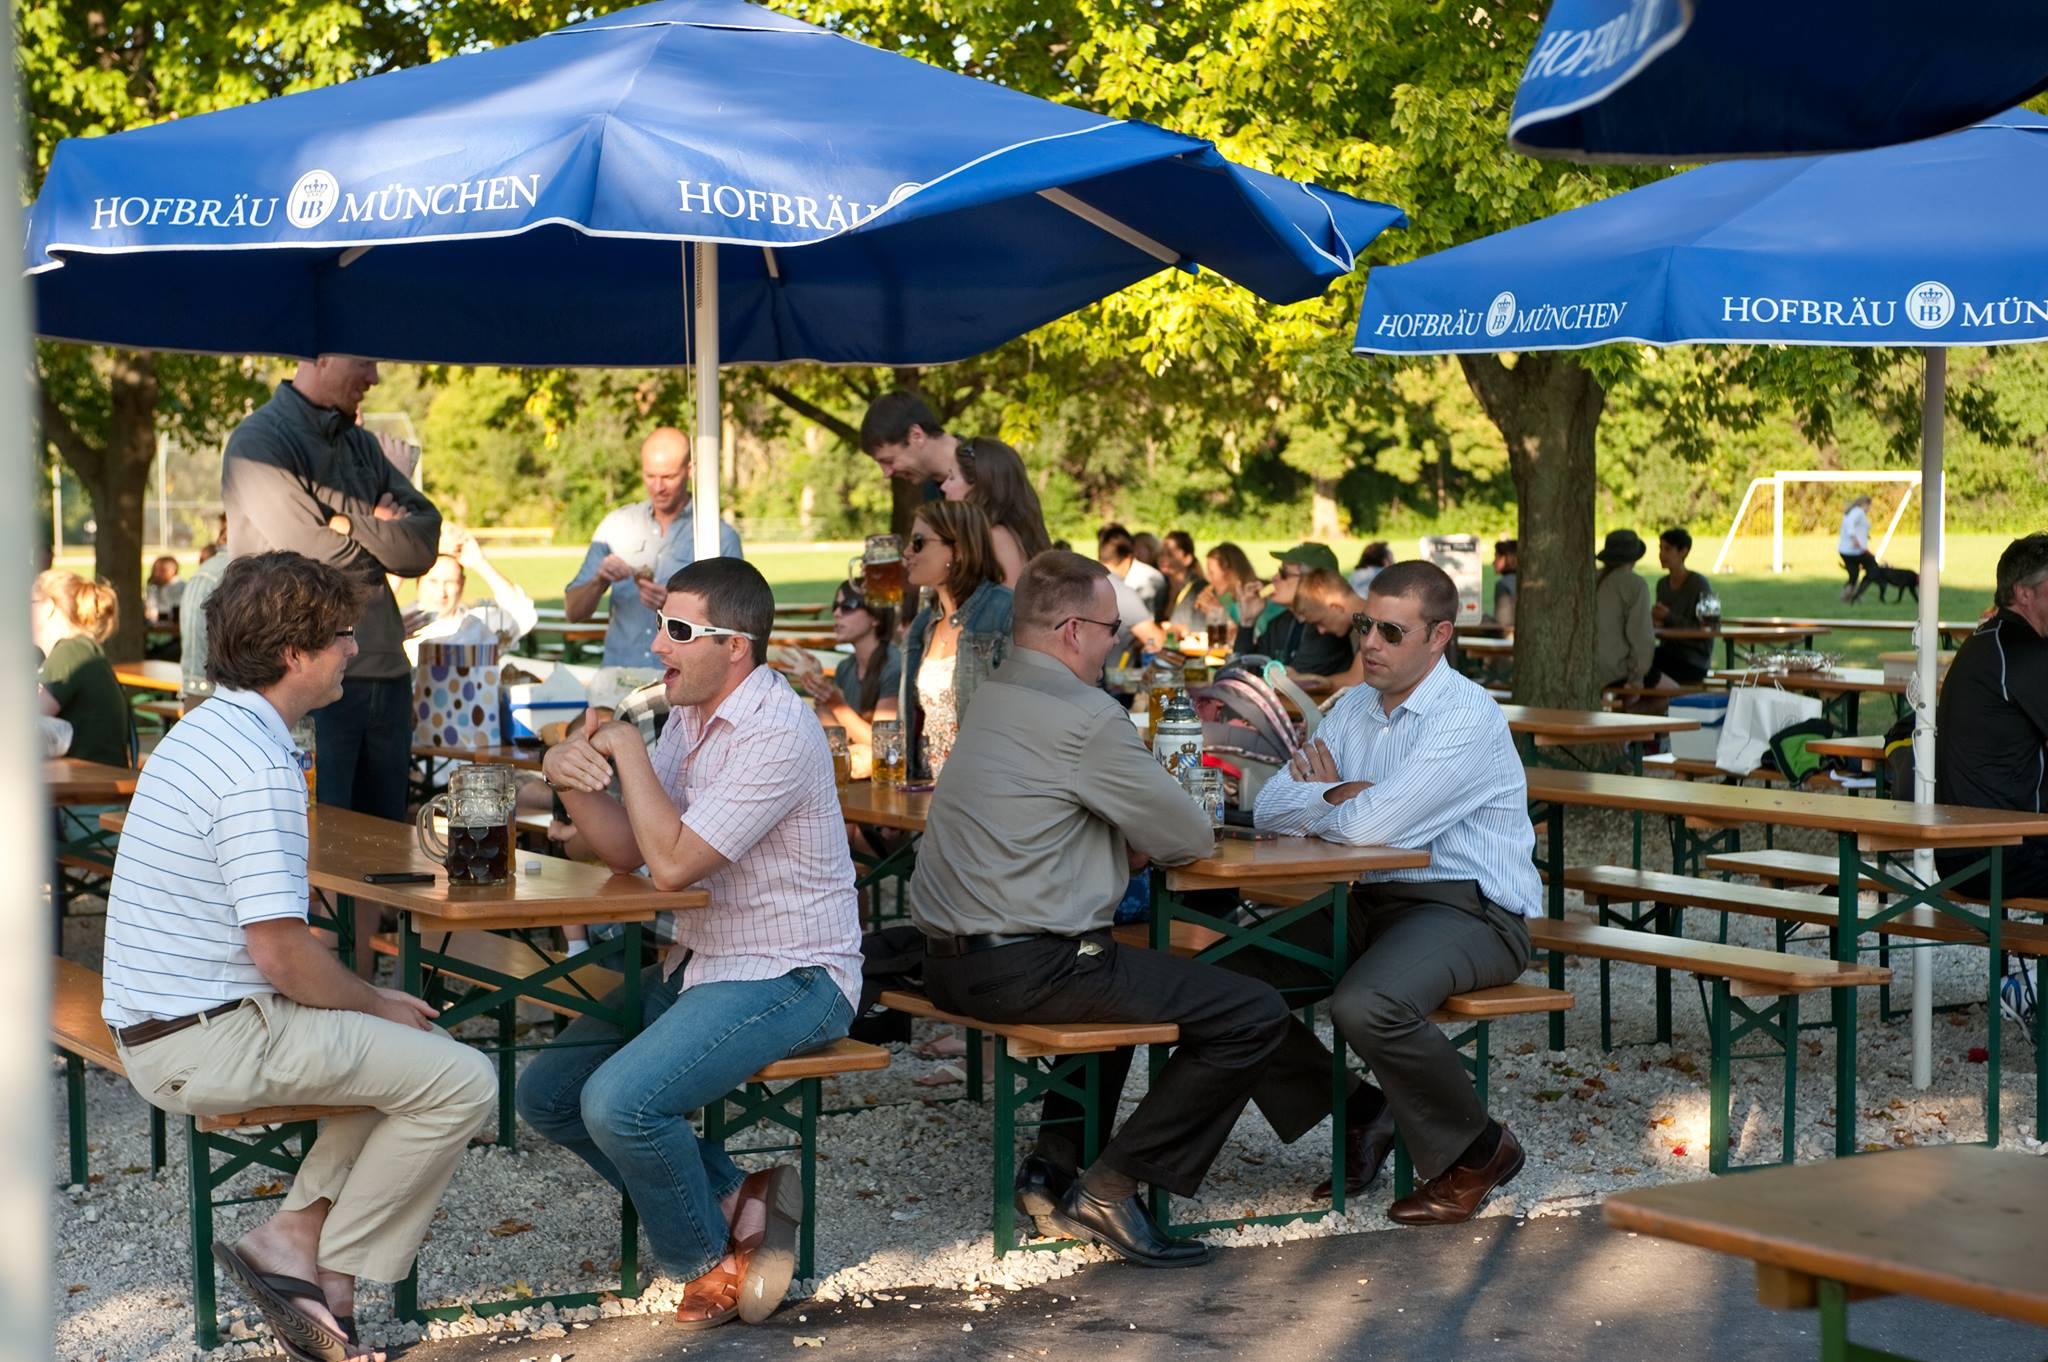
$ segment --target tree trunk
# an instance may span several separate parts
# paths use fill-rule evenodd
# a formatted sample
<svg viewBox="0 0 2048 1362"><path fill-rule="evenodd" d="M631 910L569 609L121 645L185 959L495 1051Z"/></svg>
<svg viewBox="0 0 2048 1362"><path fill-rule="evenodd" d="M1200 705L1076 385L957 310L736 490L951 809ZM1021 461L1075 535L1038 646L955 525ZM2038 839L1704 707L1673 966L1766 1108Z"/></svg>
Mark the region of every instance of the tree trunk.
<svg viewBox="0 0 2048 1362"><path fill-rule="evenodd" d="M1341 532L1339 521L1337 497L1338 479L1334 477L1317 477L1312 480L1312 511L1310 541L1328 543L1338 538Z"/></svg>
<svg viewBox="0 0 2048 1362"><path fill-rule="evenodd" d="M1519 553L1513 698L1522 704L1598 710L1603 677L1594 675L1594 520L1596 435L1606 393L1591 373L1568 355L1523 354L1511 369L1491 354L1459 357L1470 387L1506 441L1517 491Z"/></svg>
<svg viewBox="0 0 2048 1362"><path fill-rule="evenodd" d="M139 660L144 653L143 580L144 505L149 472L156 455L155 415L158 397L158 383L152 355L116 350L109 371L111 405L108 442L97 480L87 480L96 519L95 572L115 588L119 602L118 629L106 645L107 656L116 661Z"/></svg>

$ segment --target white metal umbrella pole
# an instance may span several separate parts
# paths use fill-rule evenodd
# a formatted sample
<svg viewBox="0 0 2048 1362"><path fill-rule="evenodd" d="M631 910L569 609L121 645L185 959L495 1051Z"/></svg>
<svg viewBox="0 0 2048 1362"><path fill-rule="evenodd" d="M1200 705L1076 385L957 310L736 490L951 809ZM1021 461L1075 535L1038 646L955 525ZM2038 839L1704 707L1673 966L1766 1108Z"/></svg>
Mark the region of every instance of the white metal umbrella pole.
<svg viewBox="0 0 2048 1362"><path fill-rule="evenodd" d="M1940 639L1940 570L1945 503L1943 463L1946 363L1945 348L1926 349L1922 425L1920 580L1914 708L1915 802L1924 806L1935 803L1936 709ZM1912 1082L1922 1090L1931 1084L1932 963L1924 951L1915 956L1911 995L1912 1049ZM1923 883L1934 883L1936 874L1932 850L1922 848L1914 854L1915 871Z"/></svg>
<svg viewBox="0 0 2048 1362"><path fill-rule="evenodd" d="M696 560L718 557L721 525L719 486L721 464L720 341L717 266L718 246L712 243L694 242L694 284L692 310L695 347L695 409L693 451L694 478L693 499L693 543Z"/></svg>

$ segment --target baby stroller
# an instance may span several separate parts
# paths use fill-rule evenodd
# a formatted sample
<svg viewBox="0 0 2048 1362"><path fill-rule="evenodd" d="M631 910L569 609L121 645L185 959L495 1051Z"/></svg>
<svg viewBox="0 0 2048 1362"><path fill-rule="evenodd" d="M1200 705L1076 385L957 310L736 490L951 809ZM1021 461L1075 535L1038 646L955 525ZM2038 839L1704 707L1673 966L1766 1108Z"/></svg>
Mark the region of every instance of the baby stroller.
<svg viewBox="0 0 2048 1362"><path fill-rule="evenodd" d="M1248 813L1264 783L1288 761L1312 735L1322 716L1313 701L1287 678L1283 665L1249 656L1220 670L1210 684L1189 691L1203 720L1205 751L1235 787L1234 806ZM1305 717L1300 723L1290 717L1282 695L1293 702Z"/></svg>

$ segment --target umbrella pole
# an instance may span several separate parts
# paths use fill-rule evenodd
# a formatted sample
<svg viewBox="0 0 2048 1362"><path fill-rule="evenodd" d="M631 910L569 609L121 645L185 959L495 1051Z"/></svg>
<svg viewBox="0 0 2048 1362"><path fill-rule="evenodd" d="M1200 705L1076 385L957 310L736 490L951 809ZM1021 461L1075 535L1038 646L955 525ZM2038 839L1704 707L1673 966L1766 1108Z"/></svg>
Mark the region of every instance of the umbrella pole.
<svg viewBox="0 0 2048 1362"><path fill-rule="evenodd" d="M1915 802L1924 806L1935 803L1936 706L1940 641L1940 576L1945 498L1942 478L1946 374L1946 349L1931 346L1924 351L1925 369L1922 415L1922 530L1920 538L1920 585L1914 706ZM1925 951L1915 957L1911 994L1912 1080L1915 1087L1923 1090L1931 1084L1931 1032L1933 969ZM1914 853L1915 872L1924 884L1936 879L1933 851L1923 848Z"/></svg>
<svg viewBox="0 0 2048 1362"><path fill-rule="evenodd" d="M722 448L721 431L719 302L717 268L718 245L697 241L694 245L694 286L691 302L695 373L693 524L694 557L699 561L719 555L721 514L719 501Z"/></svg>

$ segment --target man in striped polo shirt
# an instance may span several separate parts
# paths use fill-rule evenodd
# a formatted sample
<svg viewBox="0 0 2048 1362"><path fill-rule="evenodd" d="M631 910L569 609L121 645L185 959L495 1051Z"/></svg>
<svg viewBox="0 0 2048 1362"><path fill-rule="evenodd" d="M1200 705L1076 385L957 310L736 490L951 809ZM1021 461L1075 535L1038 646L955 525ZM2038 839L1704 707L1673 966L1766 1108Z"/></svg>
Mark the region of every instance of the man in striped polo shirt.
<svg viewBox="0 0 2048 1362"><path fill-rule="evenodd" d="M276 1106L329 1105L371 1109L326 1120L278 1214L214 1256L252 1295L291 1356L334 1360L353 1354L354 1278L403 1279L468 1138L495 1113L496 1085L491 1063L435 1026L433 1007L400 991L373 987L342 966L308 926L308 814L304 756L289 738L293 724L341 696L362 590L335 569L282 550L234 559L205 605L213 696L174 727L150 755L132 798L108 896L103 1009L132 1084L149 1102L172 1113L203 1116Z"/></svg>
<svg viewBox="0 0 2048 1362"><path fill-rule="evenodd" d="M653 647L672 710L652 751L633 723L595 723L549 751L543 770L589 848L619 873L646 872L662 889L703 888L710 905L673 915L675 945L639 981L645 1022L630 1040L600 1018L577 1019L521 1075L517 1095L521 1117L630 1194L657 1258L687 1285L674 1321L686 1330L763 1320L779 1305L791 1282L802 1197L796 1169L784 1166L744 1176L719 1142L698 1138L688 1118L770 1063L829 1044L847 1033L859 995L861 959L857 896L829 747L813 712L765 662L775 603L760 570L738 558L697 560L669 578ZM607 792L615 773L621 796Z"/></svg>
<svg viewBox="0 0 2048 1362"><path fill-rule="evenodd" d="M1391 1148L1397 1126L1426 1183L1388 1208L1390 1217L1406 1225L1460 1223L1475 1214L1491 1192L1519 1173L1525 1156L1510 1130L1487 1116L1456 1050L1428 1016L1452 994L1513 982L1527 966L1531 949L1525 919L1543 913L1523 769L1501 710L1481 686L1459 675L1442 656L1453 638L1459 596L1450 577L1434 564L1417 559L1380 570L1355 616L1364 681L1339 699L1307 748L1261 790L1254 809L1257 827L1351 844L1428 849L1432 864L1422 869L1369 873L1349 896L1346 942L1353 961L1332 989L1326 972L1262 951L1241 951L1224 963L1280 987L1295 1004L1321 993L1330 997L1333 1027L1370 1067L1378 1085L1358 1084L1348 1104L1347 1195L1363 1193ZM1274 1062L1294 1072L1328 1072L1328 1050L1298 1019ZM1332 925L1327 909L1282 935L1322 953L1331 949ZM1329 1085L1300 1084L1298 1106L1328 1112ZM1277 1095L1261 1094L1270 1115Z"/></svg>

